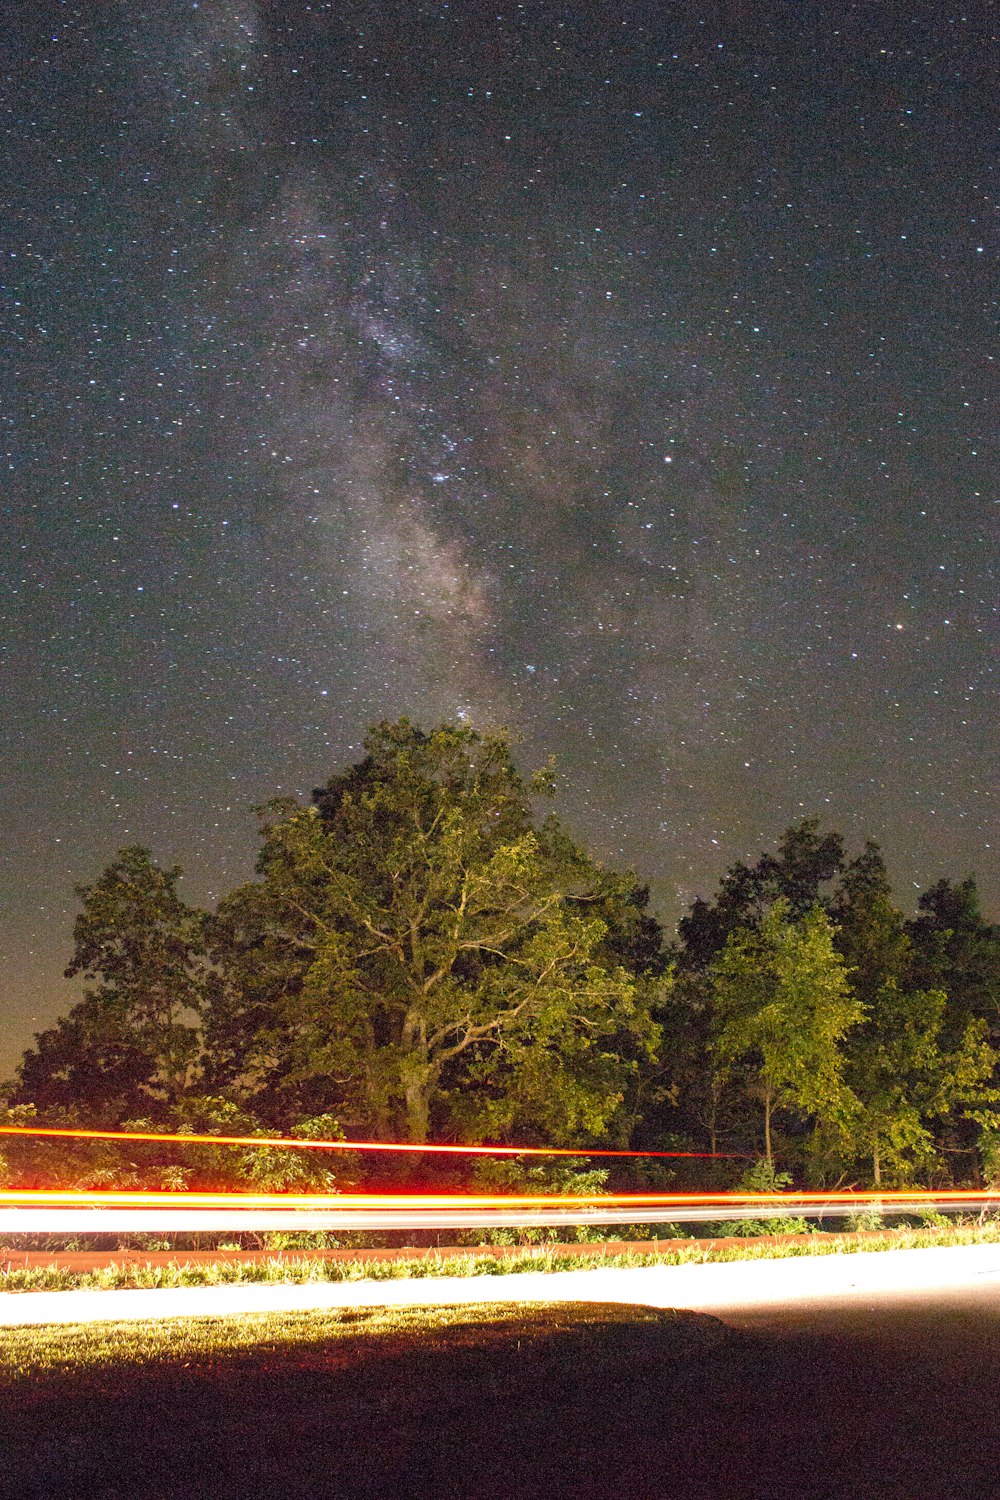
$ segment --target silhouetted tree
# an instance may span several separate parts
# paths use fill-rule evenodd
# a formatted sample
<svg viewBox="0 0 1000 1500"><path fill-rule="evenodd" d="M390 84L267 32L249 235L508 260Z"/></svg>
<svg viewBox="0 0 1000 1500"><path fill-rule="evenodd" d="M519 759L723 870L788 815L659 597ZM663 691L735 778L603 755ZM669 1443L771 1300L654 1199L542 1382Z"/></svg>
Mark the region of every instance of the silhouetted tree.
<svg viewBox="0 0 1000 1500"><path fill-rule="evenodd" d="M986 1022L992 1044L1000 1047L1000 925L990 923L983 917L975 878L969 877L957 883L942 878L919 898L917 917L906 925L912 947L911 982L917 986L942 989L948 996L950 1022L958 1032L969 1018L978 1017Z"/></svg>
<svg viewBox="0 0 1000 1500"><path fill-rule="evenodd" d="M181 873L179 866L161 870L144 847L124 848L93 885L76 888L84 906L74 925L74 952L66 977L81 975L90 985L81 1001L53 1027L38 1035L19 1066L16 1098L42 1107L77 1108L97 1118L117 1117L176 1102L188 1088L199 1049L198 1025L205 995L203 914L183 902L176 889Z"/></svg>
<svg viewBox="0 0 1000 1500"><path fill-rule="evenodd" d="M842 836L836 832L819 835L819 818L806 818L784 831L775 854L765 853L751 866L741 861L733 864L722 878L717 897L711 902L696 898L688 915L679 921L678 961L681 969L704 972L722 950L729 936L738 930L757 928L775 901L785 900L790 917L795 920L817 905L822 905L821 888L843 869L844 851Z"/></svg>

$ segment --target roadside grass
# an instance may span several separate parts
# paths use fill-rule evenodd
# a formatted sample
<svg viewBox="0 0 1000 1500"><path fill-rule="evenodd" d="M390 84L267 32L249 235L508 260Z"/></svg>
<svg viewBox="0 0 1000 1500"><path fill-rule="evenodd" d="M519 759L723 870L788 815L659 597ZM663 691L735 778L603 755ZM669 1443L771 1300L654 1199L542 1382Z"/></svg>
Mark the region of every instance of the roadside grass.
<svg viewBox="0 0 1000 1500"><path fill-rule="evenodd" d="M0 1388L9 1391L25 1380L41 1386L96 1379L102 1389L120 1379L126 1386L136 1368L197 1372L219 1371L221 1365L249 1357L257 1373L320 1365L327 1370L347 1370L360 1360L412 1353L429 1356L474 1346L481 1349L514 1339L518 1347L562 1335L580 1346L605 1341L615 1328L627 1342L630 1330L640 1326L689 1335L694 1328L710 1329L715 1320L691 1314L622 1306L584 1303L545 1308L500 1304L422 1308L352 1309L99 1324L76 1324L0 1329Z"/></svg>
<svg viewBox="0 0 1000 1500"><path fill-rule="evenodd" d="M698 1243L646 1255L632 1252L615 1255L566 1255L559 1246L526 1248L523 1253L502 1258L476 1254L474 1249L461 1256L382 1260L332 1260L286 1257L250 1262L185 1263L181 1250L176 1261L163 1265L132 1263L82 1271L46 1266L0 1270L0 1292L17 1293L82 1289L145 1289L261 1283L357 1282L456 1276L500 1276L524 1272L625 1268L784 1258L853 1252L877 1253L884 1250L1000 1243L1000 1222L972 1220L943 1226L899 1228L876 1238L849 1234L811 1235L798 1242L771 1245L751 1238L738 1245L706 1246Z"/></svg>
<svg viewBox="0 0 1000 1500"><path fill-rule="evenodd" d="M385 1500L386 1496L429 1497L602 1497L667 1493L675 1454L690 1451L679 1439L688 1411L739 1412L743 1389L759 1385L754 1345L702 1314L572 1303L549 1309L486 1305L471 1308L396 1309L190 1319L175 1322L0 1330L0 1424L3 1452L0 1492L26 1500L99 1496L114 1500L225 1500L302 1495L314 1500ZM622 1453L636 1473L637 1490L621 1480Z"/></svg>

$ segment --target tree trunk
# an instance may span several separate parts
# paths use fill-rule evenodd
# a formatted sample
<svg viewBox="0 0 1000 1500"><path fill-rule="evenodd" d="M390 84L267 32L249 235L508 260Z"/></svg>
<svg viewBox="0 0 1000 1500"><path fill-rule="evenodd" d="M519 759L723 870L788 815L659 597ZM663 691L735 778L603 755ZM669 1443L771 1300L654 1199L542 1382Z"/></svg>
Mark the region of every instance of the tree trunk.
<svg viewBox="0 0 1000 1500"><path fill-rule="evenodd" d="M764 1123L765 1155L769 1165L773 1167L773 1160L771 1130L772 1101L770 1092L766 1092L764 1098Z"/></svg>
<svg viewBox="0 0 1000 1500"><path fill-rule="evenodd" d="M406 1139L415 1144L425 1144L429 1131L430 1101L439 1071L428 1059L425 1018L416 1008L411 1008L403 1022L401 1040L406 1053L401 1066L401 1080L403 1087Z"/></svg>
<svg viewBox="0 0 1000 1500"><path fill-rule="evenodd" d="M881 1184L881 1159L879 1150L875 1149L873 1153L873 1173L874 1185L878 1188Z"/></svg>
<svg viewBox="0 0 1000 1500"><path fill-rule="evenodd" d="M406 1137L411 1143L425 1144L429 1135L430 1103L437 1077L430 1068L421 1068L419 1077L409 1079L404 1091Z"/></svg>
<svg viewBox="0 0 1000 1500"><path fill-rule="evenodd" d="M429 1127L429 1111L428 1102L422 1091L417 1088L413 1088L406 1091L406 1121L407 1137L410 1142L421 1144L426 1143Z"/></svg>

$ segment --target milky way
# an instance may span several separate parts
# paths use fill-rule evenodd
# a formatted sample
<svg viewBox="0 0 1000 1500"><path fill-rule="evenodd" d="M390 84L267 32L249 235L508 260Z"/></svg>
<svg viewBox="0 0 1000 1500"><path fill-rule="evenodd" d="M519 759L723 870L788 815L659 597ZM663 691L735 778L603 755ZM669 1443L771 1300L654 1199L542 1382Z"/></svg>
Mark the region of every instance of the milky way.
<svg viewBox="0 0 1000 1500"><path fill-rule="evenodd" d="M120 845L139 840L186 869L188 896L205 901L250 873L256 803L281 790L304 794L358 752L366 723L388 715L512 725L527 763L559 756L559 811L602 858L636 865L668 915L803 813L883 842L907 909L922 885L974 869L995 902L996 711L988 634L995 623L997 432L996 44L989 6L809 4L611 5L370 3L33 4L13 5L6 50L2 234L6 771L4 1061L65 1005L73 881L92 879Z"/></svg>

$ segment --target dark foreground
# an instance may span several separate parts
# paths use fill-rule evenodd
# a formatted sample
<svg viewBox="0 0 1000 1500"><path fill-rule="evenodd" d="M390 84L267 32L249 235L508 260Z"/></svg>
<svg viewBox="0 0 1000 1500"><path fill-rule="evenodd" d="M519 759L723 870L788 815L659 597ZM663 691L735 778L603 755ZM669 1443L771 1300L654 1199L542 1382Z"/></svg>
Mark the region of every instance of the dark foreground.
<svg viewBox="0 0 1000 1500"><path fill-rule="evenodd" d="M284 1339L268 1338L255 1348L176 1347L135 1359L136 1327L121 1332L123 1358L113 1357L115 1332L105 1330L102 1360L51 1362L40 1373L17 1373L39 1330L8 1330L0 1339L7 1366L0 1393L0 1495L92 1500L254 1497L575 1497L651 1500L655 1497L854 1497L887 1500L1000 1495L1000 1311L993 1297L928 1307L904 1304L874 1312L813 1308L807 1315L758 1317L753 1328L733 1329L699 1315L585 1306L450 1312L444 1325L378 1325L366 1314L347 1316L350 1332L323 1337L312 1314L284 1320Z"/></svg>

